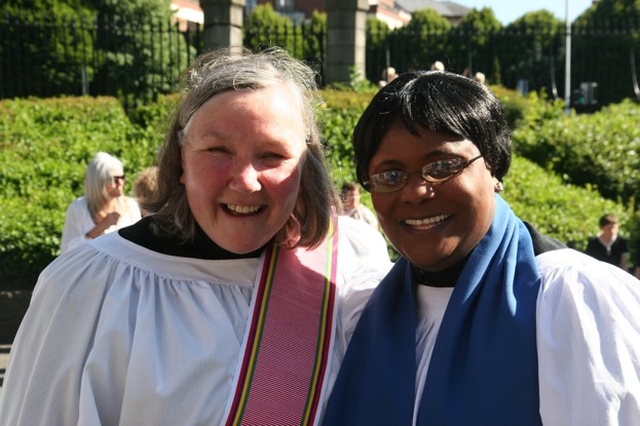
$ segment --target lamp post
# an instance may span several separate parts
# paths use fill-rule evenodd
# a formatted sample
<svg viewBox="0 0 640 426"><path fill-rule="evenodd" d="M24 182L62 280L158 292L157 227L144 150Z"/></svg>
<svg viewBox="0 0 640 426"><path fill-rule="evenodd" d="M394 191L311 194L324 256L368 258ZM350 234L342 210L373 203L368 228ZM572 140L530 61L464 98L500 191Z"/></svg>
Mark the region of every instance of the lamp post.
<svg viewBox="0 0 640 426"><path fill-rule="evenodd" d="M570 0L566 0L566 12L565 25L566 29L565 36L566 43L565 64L565 112L568 116L570 114L571 98L571 32L570 9Z"/></svg>

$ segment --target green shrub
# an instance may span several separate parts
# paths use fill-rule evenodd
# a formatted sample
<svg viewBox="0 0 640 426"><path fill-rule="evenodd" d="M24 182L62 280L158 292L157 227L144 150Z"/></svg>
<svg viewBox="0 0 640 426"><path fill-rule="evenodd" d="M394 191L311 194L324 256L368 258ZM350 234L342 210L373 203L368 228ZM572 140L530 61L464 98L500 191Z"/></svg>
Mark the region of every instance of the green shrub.
<svg viewBox="0 0 640 426"><path fill-rule="evenodd" d="M545 168L562 176L566 183L596 188L603 197L627 204L640 200L640 156L640 128L636 125L640 118L640 106L630 101L626 101L620 104L611 105L592 115L587 114L566 116L558 115L546 119L532 120L527 125L516 130L513 135L515 151Z"/></svg>
<svg viewBox="0 0 640 426"><path fill-rule="evenodd" d="M73 199L83 193L83 178L87 163L97 151L106 151L122 159L131 182L138 172L155 162L156 151L163 138L163 127L178 98L173 95L160 98L157 103L137 107L127 115L117 100L112 98L78 98L5 100L0 102L0 208L3 214L0 223L0 290L32 287L39 272L58 255L66 208ZM511 173L507 176L504 196L511 204L515 212L547 234L565 242L572 247L583 249L587 238L597 232L597 218L606 211L620 215L622 233L633 234L639 220L626 222L631 216L622 204L603 199L593 187L581 188L571 185L550 169L542 168L523 158L515 156ZM359 117L375 91L324 90L323 95L325 102L318 111L327 147L327 158L336 187L348 180L355 180L355 169L351 141L352 132ZM508 98L520 126L527 127L519 135L521 141L529 128L535 126L541 135L560 133L566 118L556 116L556 106L546 106L541 99ZM588 118L573 117L567 122L579 127L566 133L584 132L579 126L604 126L596 118L597 125L587 124ZM636 141L623 139L621 129L615 144L632 149ZM371 207L370 194L362 192L362 202ZM631 107L622 104L622 110Z"/></svg>
<svg viewBox="0 0 640 426"><path fill-rule="evenodd" d="M611 213L618 215L620 221L622 234L630 234L629 215L624 206L610 200L603 199L596 190L567 184L557 175L550 173L534 163L520 156L514 156L511 169L505 180L505 190L502 195L510 204L515 213L523 220L531 223L542 233L555 238L580 251L585 251L587 239L599 232L598 219L602 214Z"/></svg>
<svg viewBox="0 0 640 426"><path fill-rule="evenodd" d="M356 92L348 90L333 90L329 89L322 92L325 103L319 111L318 115L323 132L323 136L327 147L326 152L328 165L331 171L334 183L338 190L344 182L357 181L356 177L355 162L352 144L352 134L358 119L375 93L374 90ZM372 209L370 194L365 191L361 191L361 202Z"/></svg>
<svg viewBox="0 0 640 426"><path fill-rule="evenodd" d="M105 151L121 159L129 176L135 176L140 170L153 162L158 143L150 131L133 125L116 98L86 98L75 98L7 100L0 102L0 206L4 217L0 224L0 288L11 287L14 280L24 283L24 277L33 277L59 254L60 240L66 209L71 201L83 193L84 173L88 162L97 151Z"/></svg>

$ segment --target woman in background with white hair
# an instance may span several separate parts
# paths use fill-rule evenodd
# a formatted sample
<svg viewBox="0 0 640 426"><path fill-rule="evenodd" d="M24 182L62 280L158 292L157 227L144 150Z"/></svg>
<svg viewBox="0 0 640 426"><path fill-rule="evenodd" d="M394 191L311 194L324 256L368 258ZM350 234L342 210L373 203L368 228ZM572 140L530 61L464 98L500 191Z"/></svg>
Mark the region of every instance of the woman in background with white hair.
<svg viewBox="0 0 640 426"><path fill-rule="evenodd" d="M70 204L66 212L65 224L62 235L61 252L86 241L135 223L141 218L140 210L135 200L124 195L125 174L122 162L117 158L104 152L98 152L91 160L85 173L84 184L85 194L77 198Z"/></svg>

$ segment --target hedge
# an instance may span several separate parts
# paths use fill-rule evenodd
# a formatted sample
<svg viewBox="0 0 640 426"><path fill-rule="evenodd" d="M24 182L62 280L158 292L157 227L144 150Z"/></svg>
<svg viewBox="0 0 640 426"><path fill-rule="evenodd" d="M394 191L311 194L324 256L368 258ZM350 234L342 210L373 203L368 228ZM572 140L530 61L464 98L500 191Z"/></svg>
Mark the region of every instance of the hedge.
<svg viewBox="0 0 640 426"><path fill-rule="evenodd" d="M177 99L175 95L160 98L156 103L143 106L127 114L116 99L106 97L100 98L21 99L0 101L0 209L3 214L0 223L0 290L31 289L39 272L59 254L60 237L68 204L83 192L83 175L88 161L98 151L107 151L123 160L130 184L137 173L154 162L156 151L162 140L162 128ZM630 232L626 224L631 215L622 201L613 201L603 198L594 186L582 187L572 184L549 168L537 165L523 157L526 150L514 157L512 170L507 177L504 196L522 218L531 222L543 232L579 249L583 248L587 238L597 232L597 218L605 212L617 213L621 219L623 233ZM324 90L325 102L318 111L327 145L327 157L336 186L356 178L351 148L351 133L360 114L373 95L373 91L354 91ZM529 101L507 92L505 103L510 114L512 124L524 126L522 132L513 134L523 147L530 142L530 136L526 136L532 123ZM537 123L540 135L556 135L563 116ZM589 122L589 117L574 117L571 122ZM363 203L370 205L368 194L363 193ZM621 138L616 144L634 143ZM607 175L608 170L604 167L602 174Z"/></svg>

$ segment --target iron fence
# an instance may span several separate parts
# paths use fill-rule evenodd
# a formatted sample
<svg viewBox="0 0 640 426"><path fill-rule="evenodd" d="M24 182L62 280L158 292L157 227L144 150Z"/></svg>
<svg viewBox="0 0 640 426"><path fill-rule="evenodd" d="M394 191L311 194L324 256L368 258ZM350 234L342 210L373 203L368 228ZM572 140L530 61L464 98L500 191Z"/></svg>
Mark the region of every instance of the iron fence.
<svg viewBox="0 0 640 426"><path fill-rule="evenodd" d="M76 18L61 18L12 16L0 16L0 98L49 97L68 95L111 95L133 101L152 99L159 94L173 92L180 74L202 49L202 30L197 25L184 29L163 21L138 21L130 19L80 16ZM392 65L399 73L414 69L428 69L433 61L442 61L448 70L462 73L480 71L487 75L488 82L523 91L543 91L550 97L564 98L566 35L563 31L511 30L484 33L455 28L447 31L422 31L416 34L400 30L381 34L367 31L366 78L374 83L381 79L382 69ZM627 98L640 100L636 64L639 45L638 36L640 25L633 24L572 27L571 91L574 104L585 109L592 109ZM304 27L296 27L281 35L270 28L245 27L245 44L254 49L276 44L291 50L294 55L311 63L320 76L324 75L326 40L323 30L306 31Z"/></svg>
<svg viewBox="0 0 640 426"><path fill-rule="evenodd" d="M95 96L109 95L129 99L145 100L173 90L180 74L201 49L201 32L197 27L184 30L163 20L139 20L100 16L55 17L6 14L0 17L0 98L46 97L90 95Z"/></svg>
<svg viewBox="0 0 640 426"><path fill-rule="evenodd" d="M549 97L564 99L565 95L567 34L563 31L535 30L520 31L507 28L499 31L483 33L456 29L446 32L428 31L419 35L393 32L376 45L367 44L367 77L379 79L381 71L386 66L394 66L399 73L413 69L429 69L433 62L440 61L444 63L447 70L460 73L482 71L487 77L488 83L501 85L524 92L534 91L544 93ZM571 30L570 92L572 105L583 111L592 111L602 106L629 98L640 102L636 64L640 43L637 35L640 30L640 24L613 25L605 23L586 27L573 26Z"/></svg>

